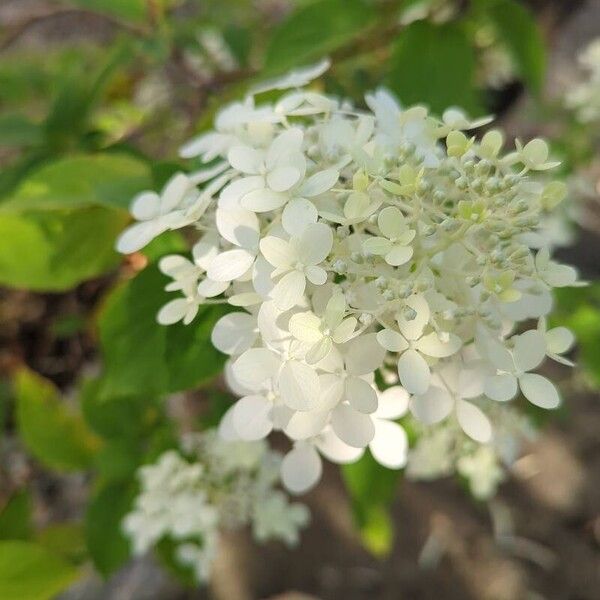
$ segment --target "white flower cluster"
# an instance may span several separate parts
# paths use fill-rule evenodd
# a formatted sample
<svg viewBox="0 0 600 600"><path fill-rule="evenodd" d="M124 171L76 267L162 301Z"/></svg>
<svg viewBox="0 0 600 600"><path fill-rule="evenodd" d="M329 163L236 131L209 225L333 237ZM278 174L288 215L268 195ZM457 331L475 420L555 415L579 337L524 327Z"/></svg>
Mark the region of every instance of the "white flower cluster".
<svg viewBox="0 0 600 600"><path fill-rule="evenodd" d="M198 581L202 582L208 579L217 551L220 530L251 524L255 539L261 542L271 539L278 539L290 545L296 544L299 538L299 529L308 523L309 510L302 504L290 504L285 495L274 487L278 483L281 455L269 450L265 442L224 442L213 429L199 434L193 434L183 439L184 455L174 450L165 452L156 463L142 467L139 471L141 490L135 501L133 509L123 520L123 530L131 540L134 554L143 554L162 540L169 539L176 544L175 559L182 565L192 569Z"/></svg>
<svg viewBox="0 0 600 600"><path fill-rule="evenodd" d="M576 111L577 119L583 123L587 123L600 122L600 37L591 42L579 56L579 61L581 65L587 72L587 76L585 80L577 85L566 94L566 103L568 107Z"/></svg>
<svg viewBox="0 0 600 600"><path fill-rule="evenodd" d="M183 294L163 307L158 316L160 323L190 322L204 303L226 302L242 310L225 315L216 325L211 338L216 348L230 356L226 369L227 382L241 398L226 414L219 430L226 439L258 440L275 430L283 432L294 444L282 463L282 480L288 489L299 494L313 486L321 475L321 455L339 464L357 460L368 447L377 461L391 469L405 466L408 448L406 433L396 420L408 412L426 426L450 419L478 444L492 441L495 423L482 407L485 396L503 405L521 393L532 403L551 410L560 404L559 394L550 380L533 372L547 356L560 361L574 340L566 328L546 329L544 316L552 309L551 288L576 284L576 271L552 261L539 233L543 216L557 206L567 193L564 184L537 178L537 173L553 168L547 144L539 138L503 154L504 136L499 130L490 130L479 140L462 132L489 123L489 118L471 122L460 109L450 108L438 119L421 106L404 109L383 88L365 97L367 109L306 89L298 89L327 69L326 61L255 89L255 94L293 87L273 103L257 104L253 95L220 111L213 130L191 141L182 150L183 157L198 157L211 165L189 176L177 174L161 194L145 193L135 199L131 212L139 222L124 232L117 245L122 252L136 251L161 232L191 224L202 234L189 259L179 256L163 257L159 268L173 279L167 289ZM538 327L519 333L521 321L539 319Z"/></svg>
<svg viewBox="0 0 600 600"><path fill-rule="evenodd" d="M535 437L531 424L525 416L516 410L488 400L483 403L494 423L494 436L489 444L479 444L467 435L456 422L448 421L433 427L420 427L417 442L409 452L406 473L409 478L417 480L430 480L456 473L465 478L474 497L483 500L490 499L495 493L498 486L506 477L506 472L513 464L520 454L523 443Z"/></svg>

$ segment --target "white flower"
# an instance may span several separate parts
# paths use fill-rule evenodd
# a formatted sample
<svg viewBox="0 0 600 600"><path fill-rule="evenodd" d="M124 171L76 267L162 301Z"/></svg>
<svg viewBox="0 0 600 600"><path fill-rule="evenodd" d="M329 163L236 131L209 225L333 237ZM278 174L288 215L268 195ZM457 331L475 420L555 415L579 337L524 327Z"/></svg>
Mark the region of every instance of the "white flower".
<svg viewBox="0 0 600 600"><path fill-rule="evenodd" d="M386 350L400 354L398 361L398 370L400 381L409 393L416 394L422 394L426 392L430 382L431 373L429 365L424 356L435 358L449 357L460 349L461 341L459 337L452 333L442 336L435 332L424 334L425 328L429 322L430 316L430 310L426 300L423 296L416 295L407 299L405 303L405 312L397 313L396 320L399 331L387 328L380 331L377 335L378 341ZM411 319L407 318L406 312L410 313Z"/></svg>
<svg viewBox="0 0 600 600"><path fill-rule="evenodd" d="M143 192L134 199L131 206L131 214L139 222L131 226L122 233L117 242L117 251L124 253L131 253L141 249L160 234L170 229L177 229L193 223L200 217L210 202L210 197L202 196L188 177L182 173L177 173L166 184L160 196L154 192Z"/></svg>
<svg viewBox="0 0 600 600"><path fill-rule="evenodd" d="M161 455L155 464L143 466L138 472L140 491L134 502L131 512L125 516L122 526L124 533L131 539L134 554L142 554L166 538L174 545L174 558L180 565L192 567L198 582L208 581L217 554L220 531L251 524L255 539L260 542L276 538L290 545L297 542L300 529L309 522L309 510L299 503L290 504L284 494L276 488L281 460L280 454L268 451L260 442L223 442L212 429L200 434L192 434L182 440L182 449L188 458L173 449Z"/></svg>
<svg viewBox="0 0 600 600"><path fill-rule="evenodd" d="M394 266L399 266L404 264L409 261L413 254L413 248L409 245L417 233L413 230L409 229L405 219L400 210L394 207L388 207L379 212L378 218L378 227L384 237L369 237L363 243L363 248L372 254L377 255L383 255L388 264Z"/></svg>
<svg viewBox="0 0 600 600"><path fill-rule="evenodd" d="M228 356L224 379L238 399L226 412L218 429L224 440L254 444L276 430L294 446L280 465L283 484L297 494L311 488L320 478L323 458L340 463L358 460L368 447L376 460L390 468L401 468L407 459L406 433L396 420L402 416L420 436L408 462L410 472L437 473L464 471L479 491L495 488L478 470L490 469L491 480L523 427L517 424L515 404L506 403L520 390L532 403L552 409L560 403L557 391L547 379L533 372L546 355L563 363L574 338L565 328L546 329L554 287L578 285L576 270L552 261L546 240L551 216L565 193L565 186L549 178L549 146L538 138L506 154L503 133L492 129L480 139L462 132L489 123L489 117L471 121L463 110L452 106L438 118L421 105L402 108L389 91L381 89L365 97L367 109L357 108L349 101L300 87L319 76L329 63L325 61L257 88L262 91L293 88L271 101L259 105L252 95L217 112L214 130L202 134L182 149L182 155L208 163L190 176L177 175L161 194L146 194L134 202L135 224L122 235L121 250L138 249L162 231L186 226L199 238L191 257L167 256L159 266L172 279L166 289L182 295L163 306L158 317L161 323L191 322L201 304L228 304L240 310L220 318L211 335L214 346ZM537 330L511 336L530 318L539 319ZM290 541L289 521L276 526L272 526ZM285 503L276 501L264 513L284 511ZM267 535L270 516L264 516L258 535ZM194 557L205 549L193 546L185 552ZM480 443L494 454L479 453ZM394 387L382 393L381 381Z"/></svg>
<svg viewBox="0 0 600 600"><path fill-rule="evenodd" d="M280 310L287 310L299 304L304 294L307 280L316 285L323 285L327 279L327 272L320 265L328 255L331 250L333 239L331 229L321 222L306 227L300 236L294 236L289 241L273 236L267 236L260 241L260 250L269 263L275 267L272 277L281 277L271 292L271 296Z"/></svg>
<svg viewBox="0 0 600 600"><path fill-rule="evenodd" d="M535 330L531 330L511 338L514 347L509 351L503 344L495 340L488 340L485 344L485 350L492 364L498 370L497 374L486 378L484 391L489 398L499 401L509 401L516 395L518 387L526 398L532 403L542 408L551 409L558 407L560 403L560 397L554 385L548 379L538 374L528 373L540 365L546 355L546 341L542 333Z"/></svg>
<svg viewBox="0 0 600 600"><path fill-rule="evenodd" d="M376 461L387 468L398 469L406 465L408 450L408 440L405 430L395 420L405 415L409 405L409 394L399 386L393 386L379 394L377 410L372 414L375 430L373 438L369 444L369 448Z"/></svg>
<svg viewBox="0 0 600 600"><path fill-rule="evenodd" d="M549 249L543 248L538 251L535 260L535 264L537 272L542 281L551 287L567 287L572 286L576 283L577 277L577 272L573 267L559 264L554 261L550 260Z"/></svg>
<svg viewBox="0 0 600 600"><path fill-rule="evenodd" d="M263 212L281 208L289 199L288 191L302 179L306 171L306 160L301 150L303 141L303 131L298 128L291 128L278 135L265 151L246 145L233 146L228 152L228 160L232 167L246 176L239 180L238 184L242 189L244 193L239 197L238 201L242 207L257 212Z"/></svg>
<svg viewBox="0 0 600 600"><path fill-rule="evenodd" d="M337 293L332 296L328 303L322 319L310 311L293 314L290 319L289 324L290 333L297 339L311 345L304 359L310 364L317 363L328 355L334 344L342 344L350 340L354 333L357 323L357 318L350 316L344 319L346 312L346 303L343 294Z"/></svg>
<svg viewBox="0 0 600 600"><path fill-rule="evenodd" d="M315 79L319 77L328 70L331 64L329 59L325 58L319 62L311 65L294 69L290 71L282 77L264 82L252 89L252 94L257 94L273 90L283 90L291 88L296 88L303 87Z"/></svg>
<svg viewBox="0 0 600 600"><path fill-rule="evenodd" d="M455 360L442 367L433 377L433 383L424 394L414 396L411 401L411 411L419 421L427 425L435 424L445 419L454 411L459 425L466 434L477 442L486 443L490 441L492 436L492 426L489 419L475 403L468 401L482 396L484 391L485 378L488 373L483 362L479 361L463 364Z"/></svg>

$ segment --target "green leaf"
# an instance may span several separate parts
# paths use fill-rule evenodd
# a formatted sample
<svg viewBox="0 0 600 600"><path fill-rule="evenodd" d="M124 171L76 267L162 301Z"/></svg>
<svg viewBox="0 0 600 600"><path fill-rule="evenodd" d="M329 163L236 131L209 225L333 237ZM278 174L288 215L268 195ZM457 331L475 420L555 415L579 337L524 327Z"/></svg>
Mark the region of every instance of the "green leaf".
<svg viewBox="0 0 600 600"><path fill-rule="evenodd" d="M68 587L77 577L77 571L61 558L54 555L42 546L34 543L22 541L2 541L0 545L0 599L5 600L49 600L57 594Z"/></svg>
<svg viewBox="0 0 600 600"><path fill-rule="evenodd" d="M42 167L27 178L18 188L9 199L0 204L0 211L21 212L31 210L48 211L100 207L127 209L134 195L151 186L151 174L149 166L144 162L125 154L105 154L75 155L64 158Z"/></svg>
<svg viewBox="0 0 600 600"><path fill-rule="evenodd" d="M281 72L295 66L302 66L310 61L317 60L350 41L372 24L374 15L373 10L362 0L321 0L300 8L291 14L289 18L274 30L268 45L265 61L265 66L268 72Z"/></svg>
<svg viewBox="0 0 600 600"><path fill-rule="evenodd" d="M502 41L506 44L521 77L534 92L541 93L545 75L546 59L546 50L541 33L534 17L529 8L514 0L486 0L488 16L493 23Z"/></svg>
<svg viewBox="0 0 600 600"><path fill-rule="evenodd" d="M5 114L0 116L0 146L12 146L17 147L38 145L43 139L42 131L41 127L24 116L19 114Z"/></svg>
<svg viewBox="0 0 600 600"><path fill-rule="evenodd" d="M342 466L342 474L350 496L354 517L364 546L376 556L385 556L391 551L394 537L393 524L389 516L388 512L396 493L401 473L400 471L388 469L378 464L370 454L365 454L358 462Z"/></svg>
<svg viewBox="0 0 600 600"><path fill-rule="evenodd" d="M106 384L104 379L88 380L81 386L80 395L80 402L84 417L89 426L98 434L108 439L135 438L142 435L162 420L163 415L158 401L154 398L143 395L117 396L103 393L103 388Z"/></svg>
<svg viewBox="0 0 600 600"><path fill-rule="evenodd" d="M80 564L86 559L87 551L84 538L82 524L78 522L64 522L53 524L47 527L40 532L37 537L38 542L53 554L61 556L70 562L76 564Z"/></svg>
<svg viewBox="0 0 600 600"><path fill-rule="evenodd" d="M100 275L112 269L120 262L121 258L113 249L114 240L127 222L127 217L120 211L92 207L73 211L32 211L21 214L0 211L0 284L38 291L59 291L68 289L83 281Z"/></svg>
<svg viewBox="0 0 600 600"><path fill-rule="evenodd" d="M39 461L51 468L63 471L74 471L88 468L99 445L98 439L88 430L84 422L78 414L69 410L61 400L58 392L52 383L31 371L22 368L15 376L16 417L21 438L28 449Z"/></svg>
<svg viewBox="0 0 600 600"><path fill-rule="evenodd" d="M460 25L453 23L438 25L423 21L419 21L411 24L400 33L393 47L389 65L389 72L386 83L398 96L403 104L426 104L434 112L440 114L447 108L453 106L461 107L473 115L481 114L481 109L474 84L475 68L475 55L465 31Z"/></svg>
<svg viewBox="0 0 600 600"><path fill-rule="evenodd" d="M133 21L143 21L147 16L147 10L149 3L147 0L72 0L73 3L82 7L101 13L118 18Z"/></svg>
<svg viewBox="0 0 600 600"><path fill-rule="evenodd" d="M60 291L107 272L120 263L121 257L114 249L115 239L129 219L124 209L134 194L150 185L150 172L145 163L126 155L99 154L69 157L44 166L25 179L11 197L0 204L0 283L15 287L22 287L38 291Z"/></svg>
<svg viewBox="0 0 600 600"><path fill-rule="evenodd" d="M159 272L155 265L151 265L138 274L135 278L116 288L109 296L100 314L98 323L105 368L103 393L109 396L161 395L195 387L214 377L223 369L224 357L211 345L210 336L214 322L230 309L223 305L208 306L201 308L195 320L188 326L181 324L163 326L156 323L156 314L161 307L177 295L163 291L168 279Z"/></svg>
<svg viewBox="0 0 600 600"><path fill-rule="evenodd" d="M12 539L15 540L26 540L32 537L32 525L31 521L32 513L32 505L30 493L26 490L21 490L13 495L9 500L0 513L0 540Z"/></svg>
<svg viewBox="0 0 600 600"><path fill-rule="evenodd" d="M562 288L554 290L556 301L556 308L551 320L551 327L562 326L570 328L576 336L578 349L577 362L582 364L593 377L597 385L600 385L600 353L598 353L598 341L600 337L600 282L595 282L586 287L576 288Z"/></svg>
<svg viewBox="0 0 600 600"><path fill-rule="evenodd" d="M107 576L125 563L130 555L129 542L122 532L122 520L131 508L136 491L135 486L130 483L112 483L97 490L90 500L85 518L85 537L88 549L95 566L102 575Z"/></svg>

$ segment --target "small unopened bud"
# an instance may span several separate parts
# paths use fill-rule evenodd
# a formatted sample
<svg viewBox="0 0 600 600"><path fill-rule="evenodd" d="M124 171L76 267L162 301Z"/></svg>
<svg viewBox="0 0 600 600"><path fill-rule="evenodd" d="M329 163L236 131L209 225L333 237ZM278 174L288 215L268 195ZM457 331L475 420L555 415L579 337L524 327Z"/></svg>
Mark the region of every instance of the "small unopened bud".
<svg viewBox="0 0 600 600"><path fill-rule="evenodd" d="M403 309L403 316L407 321L411 321L415 319L417 315L417 313L412 307L406 306Z"/></svg>

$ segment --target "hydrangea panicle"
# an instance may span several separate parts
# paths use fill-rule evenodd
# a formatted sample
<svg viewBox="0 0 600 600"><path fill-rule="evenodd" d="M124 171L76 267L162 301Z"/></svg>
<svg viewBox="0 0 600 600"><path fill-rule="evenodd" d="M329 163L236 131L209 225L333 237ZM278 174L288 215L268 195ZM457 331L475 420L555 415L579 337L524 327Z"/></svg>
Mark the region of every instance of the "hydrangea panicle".
<svg viewBox="0 0 600 600"><path fill-rule="evenodd" d="M316 484L322 471L322 457L341 463L357 461L367 448L386 468L403 468L408 456L407 436L397 419L413 418L426 426L455 427L473 443L493 448L499 416L520 391L532 404L549 409L559 406L560 394L549 380L535 372L546 356L561 361L573 342L569 330L545 328L552 288L577 284L575 270L552 261L542 234L546 217L564 197L564 186L550 180L548 173L555 165L545 140L516 141L514 150L506 152L503 132L492 129L479 138L469 132L490 122L490 117L472 120L459 108L449 107L439 119L422 106L403 108L385 88L366 95L365 108L303 87L327 68L327 60L259 87L243 102L226 107L216 116L215 129L185 145L181 155L206 163L202 170L188 177L177 175L160 196L147 192L133 201L132 214L139 221L124 233L117 246L124 251L136 250L164 230L191 225L203 233L190 260L180 257L163 257L160 269L173 280L168 289L183 294L159 312L159 322L192 321L203 303L225 302L242 309L218 320L211 337L215 346L229 356L225 379L240 398L227 412L219 430L226 439L259 440L278 430L289 438L293 447L282 463L282 481L292 492L301 493ZM260 104L257 97L266 90L280 90L280 98ZM461 468L471 472L475 467L466 459ZM527 330L529 318L540 322ZM386 389L378 375L386 374Z"/></svg>

